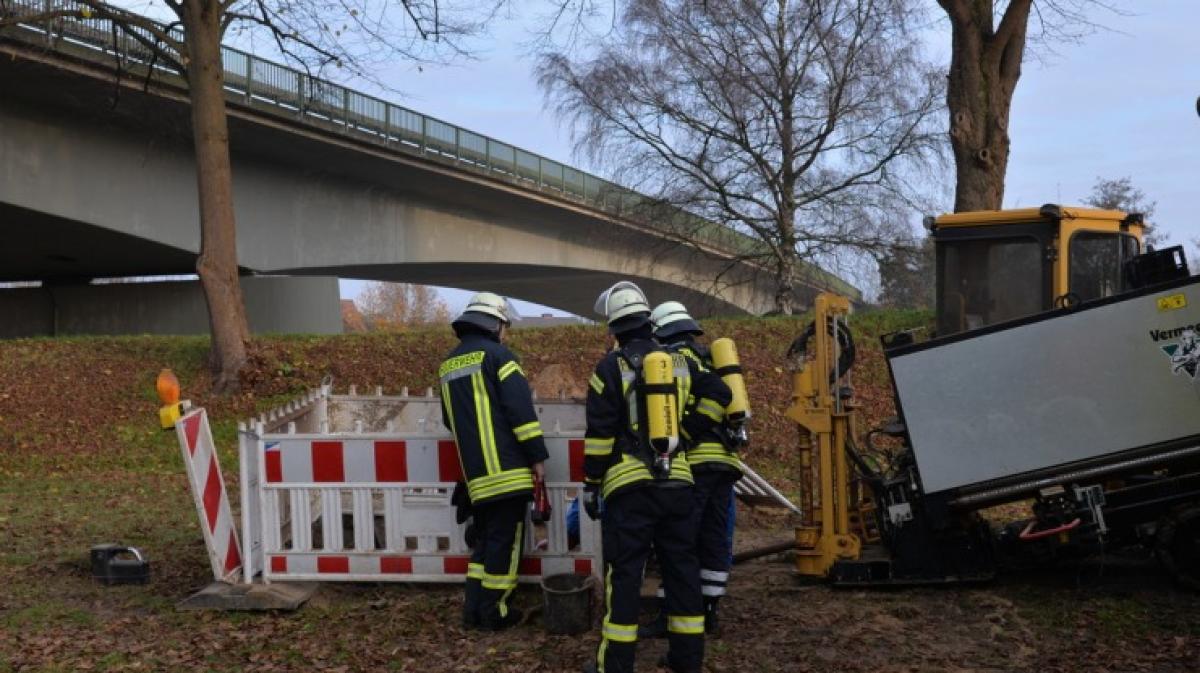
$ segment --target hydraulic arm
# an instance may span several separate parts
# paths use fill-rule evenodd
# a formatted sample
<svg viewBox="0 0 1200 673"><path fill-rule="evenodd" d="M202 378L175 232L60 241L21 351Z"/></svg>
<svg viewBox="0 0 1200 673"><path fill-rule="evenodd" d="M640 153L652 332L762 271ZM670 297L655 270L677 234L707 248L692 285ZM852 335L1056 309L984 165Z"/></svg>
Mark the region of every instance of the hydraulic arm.
<svg viewBox="0 0 1200 673"><path fill-rule="evenodd" d="M816 299L813 326L793 344L789 354L794 354L799 365L793 374L792 402L786 415L799 425L799 444L802 472L802 524L796 528L797 572L803 575L824 577L835 562L844 559L857 559L861 550L861 540L851 531L850 510L851 503L850 474L846 448L851 426L851 411L845 407L849 392L846 379L853 357L853 346L846 324L850 309L849 299L822 292Z"/></svg>

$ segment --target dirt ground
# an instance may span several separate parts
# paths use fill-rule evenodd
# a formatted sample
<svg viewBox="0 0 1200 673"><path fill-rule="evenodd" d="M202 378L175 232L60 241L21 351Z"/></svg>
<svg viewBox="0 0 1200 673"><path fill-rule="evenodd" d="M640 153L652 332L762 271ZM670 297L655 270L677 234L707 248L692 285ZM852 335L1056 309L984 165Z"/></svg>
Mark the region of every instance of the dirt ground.
<svg viewBox="0 0 1200 673"><path fill-rule="evenodd" d="M459 625L460 588L451 586L328 585L301 611L269 614L178 612L175 604L207 583L208 564L175 438L157 429L153 380L161 366L172 366L184 382L185 395L209 409L229 485L238 483L231 457L237 419L281 403L332 373L339 385L425 386L452 339L444 330L398 335L257 338L241 395L223 399L207 394L204 339L154 337L16 340L0 343L0 671L473 671L529 673L576 670L595 653L598 629L579 637L547 636L536 616L511 633L464 632ZM722 612L723 635L708 642L707 671L799 671L928 672L1200 671L1200 595L1178 591L1151 563L1119 556L1059 570L1003 578L985 586L847 592L796 580L788 558L779 555L736 566ZM716 323L712 332L736 336L751 382L755 444L747 460L787 494L797 494L793 425L784 417L790 384L780 356L804 323L802 318ZM549 397L584 380L603 346L602 329L562 328L521 334L515 344L530 375ZM856 318L861 348L855 387L869 426L892 412L877 334L929 317L886 312ZM143 547L152 561L152 579L144 586L102 587L90 578L87 555L92 544L118 542ZM790 537L792 522L781 515L741 512L737 546L746 548ZM641 645L638 670L651 671L665 644L652 640ZM535 607L541 599L536 587L522 587L516 603Z"/></svg>
<svg viewBox="0 0 1200 673"><path fill-rule="evenodd" d="M354 670L542 672L576 670L593 655L599 630L578 637L546 636L536 613L514 631L497 634L464 631L459 625L460 587L374 584L325 586L308 605L292 613L200 613L175 611L175 603L205 583L207 568L185 484L179 475L101 473L70 476L10 475L0 492L0 559L0 671L247 671ZM729 671L1195 671L1200 657L1200 597L1176 590L1153 566L1125 559L1004 579L986 586L851 592L796 580L786 554L738 565L722 610L722 635L708 641L706 671ZM89 544L116 538L144 546L154 563L153 581L143 586L102 587L89 578L86 555ZM752 547L788 537L787 517L743 512L737 547ZM665 642L647 641L640 646L638 670L652 671ZM517 605L536 608L541 599L533 586L518 591Z"/></svg>

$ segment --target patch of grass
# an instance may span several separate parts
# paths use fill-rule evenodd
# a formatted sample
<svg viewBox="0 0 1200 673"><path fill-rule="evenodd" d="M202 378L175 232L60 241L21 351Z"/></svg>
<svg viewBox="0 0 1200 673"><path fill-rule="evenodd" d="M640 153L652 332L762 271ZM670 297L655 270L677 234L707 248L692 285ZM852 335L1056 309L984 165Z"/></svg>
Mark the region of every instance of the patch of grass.
<svg viewBox="0 0 1200 673"><path fill-rule="evenodd" d="M122 652L111 652L99 658L96 662L97 670L104 671L121 667L131 662L130 658Z"/></svg>
<svg viewBox="0 0 1200 673"><path fill-rule="evenodd" d="M94 625L96 621L93 615L79 608L69 606L59 601L50 600L16 610L5 616L0 620L6 627L13 628L23 627L30 628L44 628L66 624L86 627Z"/></svg>

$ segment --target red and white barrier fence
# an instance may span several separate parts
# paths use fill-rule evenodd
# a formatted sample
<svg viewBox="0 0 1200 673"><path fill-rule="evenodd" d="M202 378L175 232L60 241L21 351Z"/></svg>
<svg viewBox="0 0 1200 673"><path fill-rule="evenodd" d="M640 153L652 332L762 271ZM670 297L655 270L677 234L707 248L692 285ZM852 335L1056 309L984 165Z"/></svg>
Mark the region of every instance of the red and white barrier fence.
<svg viewBox="0 0 1200 673"><path fill-rule="evenodd" d="M219 581L236 581L242 566L242 556L226 490L206 413L202 407L189 412L176 423L175 427L215 579Z"/></svg>
<svg viewBox="0 0 1200 673"><path fill-rule="evenodd" d="M260 573L263 581L306 580L464 582L470 550L465 541L465 526L456 523L451 495L461 473L456 447L441 422L440 399L427 392L426 396L385 396L333 395L325 388L241 427L241 449L244 547L247 582ZM559 401L537 404L550 455L546 465L547 490L553 507L552 519L544 525L526 525L525 554L520 564L519 579L532 582L544 575L566 572L598 574L601 570L599 525L579 515L576 536L568 531L567 513L582 489L583 445L582 404Z"/></svg>
<svg viewBox="0 0 1200 673"><path fill-rule="evenodd" d="M422 396L385 396L377 387L373 395L358 395L352 385L348 395L334 395L328 383L239 427L239 445L242 535L239 543L206 415L196 408L175 425L216 580L265 581L308 580L464 582L471 550L465 543L465 526L457 523L451 497L456 482L462 478L456 447L441 419L440 400L429 390ZM519 570L520 580L528 582L556 573L599 574L602 570L599 525L581 512L585 422L583 405L575 400L535 401L550 455L546 465L547 492L553 508L549 523L525 526L525 551ZM737 484L738 495L752 502L796 507L747 467L747 476Z"/></svg>

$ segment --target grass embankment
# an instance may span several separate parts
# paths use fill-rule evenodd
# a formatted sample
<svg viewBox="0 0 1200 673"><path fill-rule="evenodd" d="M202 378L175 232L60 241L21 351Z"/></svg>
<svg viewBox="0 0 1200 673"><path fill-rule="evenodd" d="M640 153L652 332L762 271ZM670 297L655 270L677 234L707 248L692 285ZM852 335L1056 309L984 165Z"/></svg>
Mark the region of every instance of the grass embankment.
<svg viewBox="0 0 1200 673"><path fill-rule="evenodd" d="M264 670L341 669L520 671L576 670L595 646L596 633L581 639L550 638L526 626L517 638L463 633L457 626L458 590L454 587L365 586L336 588L296 614L268 615L176 613L174 603L206 582L208 565L174 435L158 431L153 380L161 367L172 367L183 382L185 396L209 410L229 483L236 485L235 422L298 395L330 373L337 387L382 385L387 392L433 386L437 364L454 340L442 327L401 334L256 338L242 395L213 398L204 365L207 339L146 337L41 339L0 342L0 670ZM758 562L737 573L726 611L727 638L710 645L711 670L1021 670L1037 664L1047 670L1070 670L1088 661L1115 669L1190 670L1180 662L1195 661L1199 642L1195 601L1159 584L1093 592L1064 581L1032 590L1025 585L948 593L848 594L795 585L783 563ZM782 353L808 320L777 319L708 321L709 333L735 337L746 369L755 416L748 462L792 496L796 493L795 429L784 416L791 385ZM567 327L513 333L511 341L532 380L553 369L558 379L584 383L606 342L602 327ZM890 392L878 344L879 334L928 322L928 314L882 312L857 315L852 319L860 354L854 382L868 424L890 414ZM153 580L146 586L105 588L91 582L87 565L88 546L113 540L145 548L153 562ZM747 531L757 539L788 534L787 521L766 517L756 523L779 529ZM537 595L526 590L518 602L533 603Z"/></svg>

